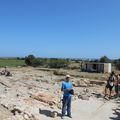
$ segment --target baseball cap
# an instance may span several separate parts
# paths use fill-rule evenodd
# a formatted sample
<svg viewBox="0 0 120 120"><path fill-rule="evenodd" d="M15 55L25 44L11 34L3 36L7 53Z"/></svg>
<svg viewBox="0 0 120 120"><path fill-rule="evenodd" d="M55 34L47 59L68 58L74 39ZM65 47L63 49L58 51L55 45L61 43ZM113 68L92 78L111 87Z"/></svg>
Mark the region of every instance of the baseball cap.
<svg viewBox="0 0 120 120"><path fill-rule="evenodd" d="M70 75L66 75L66 78L70 78L71 76Z"/></svg>

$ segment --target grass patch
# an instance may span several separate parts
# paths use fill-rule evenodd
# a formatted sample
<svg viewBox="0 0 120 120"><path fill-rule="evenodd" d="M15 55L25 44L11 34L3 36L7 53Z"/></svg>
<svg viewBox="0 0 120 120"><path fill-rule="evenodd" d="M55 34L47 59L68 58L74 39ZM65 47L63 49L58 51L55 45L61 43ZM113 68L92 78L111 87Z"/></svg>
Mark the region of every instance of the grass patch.
<svg viewBox="0 0 120 120"><path fill-rule="evenodd" d="M25 61L24 60L10 59L0 59L0 67L6 67L4 66L14 67L21 66L25 65Z"/></svg>

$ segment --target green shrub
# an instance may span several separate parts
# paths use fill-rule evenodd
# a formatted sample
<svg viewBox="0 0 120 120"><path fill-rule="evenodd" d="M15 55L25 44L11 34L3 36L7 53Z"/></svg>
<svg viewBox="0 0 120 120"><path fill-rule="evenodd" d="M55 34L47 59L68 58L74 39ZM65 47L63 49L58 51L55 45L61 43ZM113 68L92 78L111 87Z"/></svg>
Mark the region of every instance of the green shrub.
<svg viewBox="0 0 120 120"><path fill-rule="evenodd" d="M55 59L51 59L48 64L49 67L52 68L63 68L68 67L68 62L66 60L58 59L59 60Z"/></svg>
<svg viewBox="0 0 120 120"><path fill-rule="evenodd" d="M116 59L118 60L114 60L113 62L115 66L119 71L120 69L120 59Z"/></svg>
<svg viewBox="0 0 120 120"><path fill-rule="evenodd" d="M28 55L28 57L25 57L25 62L28 66L32 66L33 64L33 62L35 59L34 55Z"/></svg>

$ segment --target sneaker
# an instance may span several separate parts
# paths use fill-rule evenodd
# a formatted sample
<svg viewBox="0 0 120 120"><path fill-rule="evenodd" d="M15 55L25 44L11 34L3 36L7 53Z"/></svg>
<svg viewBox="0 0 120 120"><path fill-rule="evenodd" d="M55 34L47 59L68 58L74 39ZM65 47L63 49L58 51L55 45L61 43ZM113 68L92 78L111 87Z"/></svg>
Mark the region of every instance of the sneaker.
<svg viewBox="0 0 120 120"><path fill-rule="evenodd" d="M64 116L61 116L61 119L64 119Z"/></svg>
<svg viewBox="0 0 120 120"><path fill-rule="evenodd" d="M72 118L72 116L70 115L67 116L70 118Z"/></svg>

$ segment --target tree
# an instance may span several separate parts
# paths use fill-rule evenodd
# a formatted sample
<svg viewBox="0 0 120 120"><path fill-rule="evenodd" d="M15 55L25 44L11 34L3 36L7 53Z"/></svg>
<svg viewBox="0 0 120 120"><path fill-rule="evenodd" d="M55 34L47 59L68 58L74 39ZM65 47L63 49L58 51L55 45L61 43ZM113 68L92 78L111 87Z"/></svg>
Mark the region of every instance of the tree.
<svg viewBox="0 0 120 120"><path fill-rule="evenodd" d="M34 55L27 55L29 56L25 57L25 63L29 66L37 67L38 66L43 66L53 68L63 68L68 67L69 61L68 61L64 59L50 58L52 59L40 58L35 58Z"/></svg>
<svg viewBox="0 0 120 120"><path fill-rule="evenodd" d="M103 63L110 63L112 61L106 56L104 56L100 58L100 62Z"/></svg>
<svg viewBox="0 0 120 120"><path fill-rule="evenodd" d="M113 62L115 66L119 71L120 69L120 59L116 59L118 60L114 60Z"/></svg>
<svg viewBox="0 0 120 120"><path fill-rule="evenodd" d="M32 66L35 67L40 66L41 65L41 61L40 60L36 58L37 59L33 59L32 62Z"/></svg>
<svg viewBox="0 0 120 120"><path fill-rule="evenodd" d="M33 62L35 59L34 55L27 55L29 56L25 57L25 62L28 66L32 66L33 64Z"/></svg>

